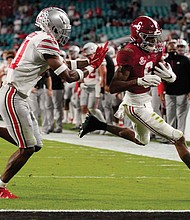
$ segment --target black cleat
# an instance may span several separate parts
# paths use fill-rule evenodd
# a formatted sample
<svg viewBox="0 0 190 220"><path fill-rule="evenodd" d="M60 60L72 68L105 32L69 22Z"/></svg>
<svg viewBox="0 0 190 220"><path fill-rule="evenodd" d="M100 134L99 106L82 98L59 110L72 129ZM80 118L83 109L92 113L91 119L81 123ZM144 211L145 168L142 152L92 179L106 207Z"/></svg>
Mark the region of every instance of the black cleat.
<svg viewBox="0 0 190 220"><path fill-rule="evenodd" d="M89 113L86 118L84 122L81 126L79 132L79 137L81 138L88 133L96 130L106 130L107 123L106 125L106 123L101 121L93 115L90 113Z"/></svg>

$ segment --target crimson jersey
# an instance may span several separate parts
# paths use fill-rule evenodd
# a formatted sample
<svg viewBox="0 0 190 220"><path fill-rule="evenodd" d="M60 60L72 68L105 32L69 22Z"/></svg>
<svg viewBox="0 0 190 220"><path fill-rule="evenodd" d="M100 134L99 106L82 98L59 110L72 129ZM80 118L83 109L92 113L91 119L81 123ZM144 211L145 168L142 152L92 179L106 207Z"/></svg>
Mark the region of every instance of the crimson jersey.
<svg viewBox="0 0 190 220"><path fill-rule="evenodd" d="M117 60L118 66L127 66L128 70L130 71L130 75L128 79L129 80L140 78L151 74L153 69L158 63L161 59L162 53L150 53L143 50L135 45L131 43L129 43L122 49L118 52L117 56ZM137 94L145 93L149 91L151 87L145 88L142 86L135 85L128 89L129 92Z"/></svg>

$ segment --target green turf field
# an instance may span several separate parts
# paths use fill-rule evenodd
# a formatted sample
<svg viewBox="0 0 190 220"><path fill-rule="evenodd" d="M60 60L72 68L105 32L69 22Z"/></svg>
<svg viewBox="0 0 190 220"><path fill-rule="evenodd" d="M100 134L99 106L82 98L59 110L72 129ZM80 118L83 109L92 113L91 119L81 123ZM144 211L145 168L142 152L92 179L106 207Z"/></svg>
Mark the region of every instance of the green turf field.
<svg viewBox="0 0 190 220"><path fill-rule="evenodd" d="M190 172L183 163L166 160L144 157L122 153L106 150L97 149L89 147L66 144L52 141L44 141L44 148L39 152L34 154L22 170L12 179L7 188L20 197L18 200L8 200L4 199L0 201L0 209L37 209L70 210L167 210L190 210L190 180ZM6 162L11 154L17 149L14 146L9 144L1 139L0 146L0 171L2 171Z"/></svg>

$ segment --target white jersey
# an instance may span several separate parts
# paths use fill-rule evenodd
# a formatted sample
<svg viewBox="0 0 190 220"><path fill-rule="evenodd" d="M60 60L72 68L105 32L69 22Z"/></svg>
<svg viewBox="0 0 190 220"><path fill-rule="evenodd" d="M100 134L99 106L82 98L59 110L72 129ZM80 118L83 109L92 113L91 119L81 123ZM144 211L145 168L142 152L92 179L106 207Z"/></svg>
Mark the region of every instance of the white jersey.
<svg viewBox="0 0 190 220"><path fill-rule="evenodd" d="M36 85L37 81L41 78L42 73L44 73L48 68L47 62L44 58L43 54L47 54L60 56L60 51L59 46L56 40L45 32L41 31L37 31L28 35L20 47L12 63L8 69L7 78L3 85L10 83L21 93L28 96L32 88Z"/></svg>
<svg viewBox="0 0 190 220"><path fill-rule="evenodd" d="M96 85L100 83L100 76L98 68L97 69L87 75L84 79L85 86L86 85ZM105 58L101 64L102 65L106 65L106 61Z"/></svg>

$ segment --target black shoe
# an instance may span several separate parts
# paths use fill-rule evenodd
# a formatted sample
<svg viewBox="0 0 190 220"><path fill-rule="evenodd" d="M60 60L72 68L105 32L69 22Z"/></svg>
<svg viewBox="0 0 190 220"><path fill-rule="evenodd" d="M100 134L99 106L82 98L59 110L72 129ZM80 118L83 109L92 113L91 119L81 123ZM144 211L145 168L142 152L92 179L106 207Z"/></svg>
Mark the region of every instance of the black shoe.
<svg viewBox="0 0 190 220"><path fill-rule="evenodd" d="M80 139L81 138L88 133L96 130L106 130L107 125L106 123L101 121L95 117L95 116L90 113L89 113L86 118L84 122L84 124L83 122L80 128L79 135Z"/></svg>
<svg viewBox="0 0 190 220"><path fill-rule="evenodd" d="M53 127L52 129L48 129L49 134L50 133L54 131Z"/></svg>
<svg viewBox="0 0 190 220"><path fill-rule="evenodd" d="M49 131L42 131L41 134L49 134Z"/></svg>
<svg viewBox="0 0 190 220"><path fill-rule="evenodd" d="M55 133L62 133L62 129L56 129L52 132Z"/></svg>
<svg viewBox="0 0 190 220"><path fill-rule="evenodd" d="M80 126L76 126L78 127L73 127L69 129L72 130L77 130L75 131L79 130L78 131L80 130Z"/></svg>

